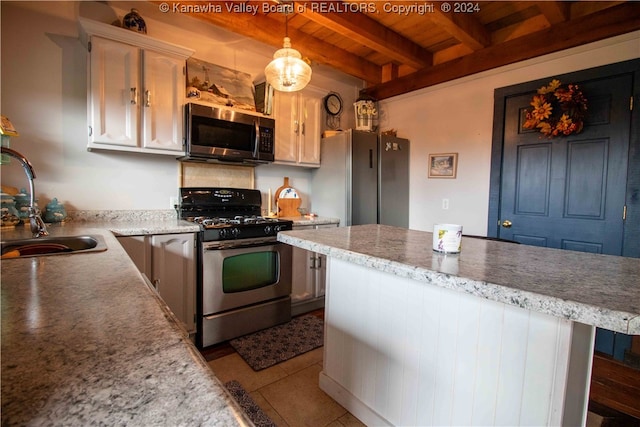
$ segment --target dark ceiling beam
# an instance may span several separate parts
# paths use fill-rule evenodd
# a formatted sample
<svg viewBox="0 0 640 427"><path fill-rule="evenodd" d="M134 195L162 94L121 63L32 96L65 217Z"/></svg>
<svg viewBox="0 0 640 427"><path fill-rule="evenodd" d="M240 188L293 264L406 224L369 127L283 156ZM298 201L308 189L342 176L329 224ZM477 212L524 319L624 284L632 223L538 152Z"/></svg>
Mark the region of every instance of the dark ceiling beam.
<svg viewBox="0 0 640 427"><path fill-rule="evenodd" d="M538 8L542 13L550 24L553 25L561 23L567 21L569 17L569 13L570 5L568 2L554 1L542 1L537 4Z"/></svg>
<svg viewBox="0 0 640 427"><path fill-rule="evenodd" d="M472 13L455 13L454 11L444 12L441 9L441 5L436 5L434 12L427 15L432 22L450 35L464 45L475 51L488 47L491 43L491 35L483 25L476 19ZM474 3L467 3L471 5Z"/></svg>
<svg viewBox="0 0 640 427"><path fill-rule="evenodd" d="M345 13L341 12L326 12L320 13L310 6L311 2L299 2L307 5L300 14L306 18L358 43L384 54L392 59L416 69L420 69L433 64L432 54L427 50L386 27L362 13L358 12Z"/></svg>
<svg viewBox="0 0 640 427"><path fill-rule="evenodd" d="M634 2L628 2L560 24L554 25L544 30L508 41L447 62L423 69L391 81L363 89L362 93L381 100L502 66L623 34L640 29L640 7Z"/></svg>

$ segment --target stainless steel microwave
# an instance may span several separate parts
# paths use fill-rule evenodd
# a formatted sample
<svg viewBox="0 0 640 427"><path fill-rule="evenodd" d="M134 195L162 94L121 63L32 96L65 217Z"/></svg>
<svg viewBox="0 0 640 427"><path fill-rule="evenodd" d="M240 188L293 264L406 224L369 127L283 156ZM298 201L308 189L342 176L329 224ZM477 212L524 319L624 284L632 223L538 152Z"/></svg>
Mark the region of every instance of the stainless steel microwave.
<svg viewBox="0 0 640 427"><path fill-rule="evenodd" d="M274 162L275 136L275 120L267 117L241 112L220 106L211 106L189 102L186 106L186 154L183 160L222 162L229 162L251 164Z"/></svg>

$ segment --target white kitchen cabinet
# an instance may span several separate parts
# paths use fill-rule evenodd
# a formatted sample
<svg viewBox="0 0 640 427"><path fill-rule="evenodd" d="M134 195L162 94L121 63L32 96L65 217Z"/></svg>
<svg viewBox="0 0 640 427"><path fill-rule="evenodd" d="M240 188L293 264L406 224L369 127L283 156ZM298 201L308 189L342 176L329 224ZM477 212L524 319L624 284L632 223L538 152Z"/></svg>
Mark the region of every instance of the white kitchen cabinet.
<svg viewBox="0 0 640 427"><path fill-rule="evenodd" d="M147 276L160 296L176 316L184 325L189 333L195 333L196 282L195 237L194 233L180 233L176 234L148 235L144 236L119 236L118 240L141 272Z"/></svg>
<svg viewBox="0 0 640 427"><path fill-rule="evenodd" d="M285 164L309 167L320 167L320 155L322 100L325 92L314 88L308 87L301 91L291 93L279 92L274 95L274 116L276 120L275 143L275 162Z"/></svg>
<svg viewBox="0 0 640 427"><path fill-rule="evenodd" d="M297 315L311 311L324 306L324 299L326 284L326 256L322 254L302 249L297 247L292 247L292 315ZM322 225L308 225L298 226L294 225L294 230L316 229L322 228L337 227L338 224L324 224Z"/></svg>
<svg viewBox="0 0 640 427"><path fill-rule="evenodd" d="M175 155L183 154L183 110L186 79L185 73L186 61L193 51L182 47L162 42L131 31L87 20L80 20L86 34L89 53L88 70L88 91L89 149L101 149Z"/></svg>

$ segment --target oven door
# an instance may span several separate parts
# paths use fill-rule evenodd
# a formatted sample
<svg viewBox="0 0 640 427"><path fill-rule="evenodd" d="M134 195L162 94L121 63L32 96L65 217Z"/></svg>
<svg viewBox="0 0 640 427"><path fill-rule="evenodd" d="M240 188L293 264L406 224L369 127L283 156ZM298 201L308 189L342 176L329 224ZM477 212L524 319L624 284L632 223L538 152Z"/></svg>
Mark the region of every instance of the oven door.
<svg viewBox="0 0 640 427"><path fill-rule="evenodd" d="M268 301L290 295L292 283L291 274L291 246L273 241L266 242L259 239L247 239L230 242L204 242L202 248L202 312L205 316L237 308Z"/></svg>

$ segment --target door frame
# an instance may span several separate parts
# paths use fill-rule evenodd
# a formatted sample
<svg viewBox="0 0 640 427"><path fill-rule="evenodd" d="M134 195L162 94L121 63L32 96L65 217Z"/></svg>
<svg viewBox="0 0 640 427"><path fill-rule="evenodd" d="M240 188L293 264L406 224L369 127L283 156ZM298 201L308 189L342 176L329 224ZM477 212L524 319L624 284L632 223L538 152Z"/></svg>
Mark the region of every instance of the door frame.
<svg viewBox="0 0 640 427"><path fill-rule="evenodd" d="M634 107L632 111L628 160L628 167L625 202L627 209L623 235L623 256L640 258L640 80L640 58L622 62L554 76L496 89L494 93L494 114L491 157L489 203L487 237L498 237L501 199L501 185L504 143L504 129L506 105L507 98L530 92L535 92L538 88L547 84L552 78L556 78L563 82L577 82L624 74L631 74L633 78L632 89L632 94L634 101Z"/></svg>

